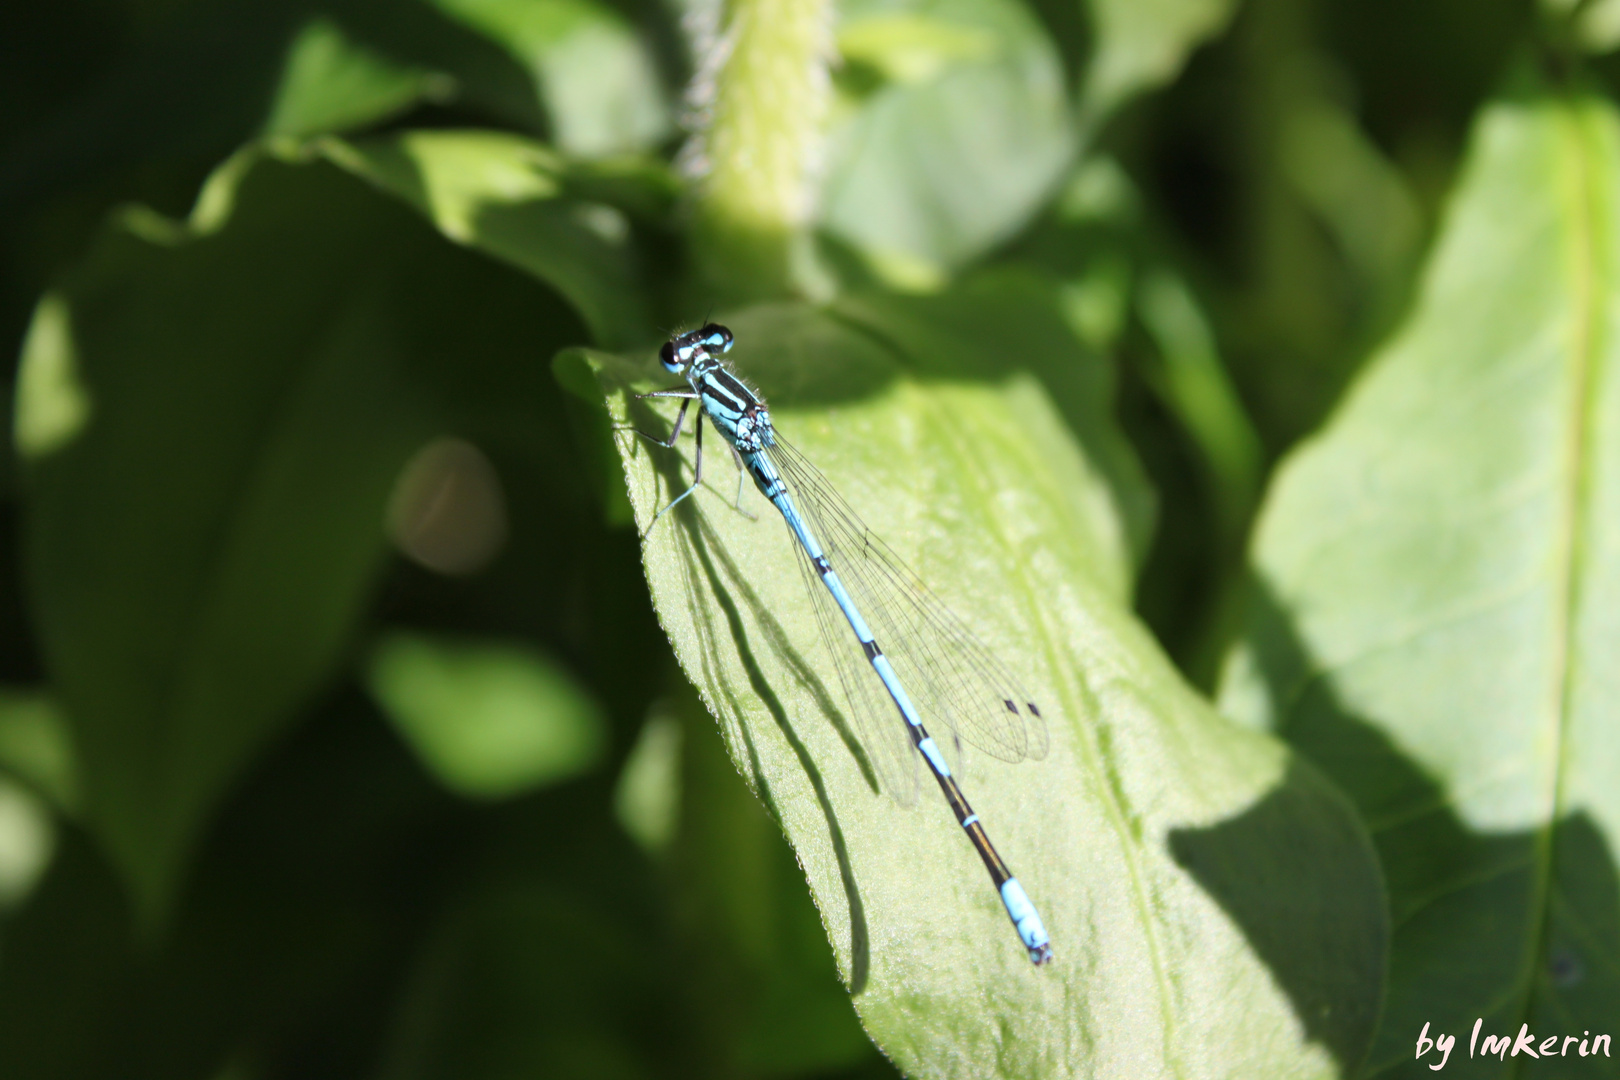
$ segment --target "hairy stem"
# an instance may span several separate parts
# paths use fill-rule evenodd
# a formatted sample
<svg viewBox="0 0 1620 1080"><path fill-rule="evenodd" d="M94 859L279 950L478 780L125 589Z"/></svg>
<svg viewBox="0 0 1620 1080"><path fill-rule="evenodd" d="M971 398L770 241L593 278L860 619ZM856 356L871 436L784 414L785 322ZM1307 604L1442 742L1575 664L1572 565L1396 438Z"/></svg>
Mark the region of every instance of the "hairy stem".
<svg viewBox="0 0 1620 1080"><path fill-rule="evenodd" d="M829 95L827 65L831 50L831 0L722 0L718 32L700 46L704 53L693 97L707 123L695 144L694 162L702 178L697 190L696 236L699 268L727 300L757 299L803 292L799 273L813 203L815 174L820 160Z"/></svg>

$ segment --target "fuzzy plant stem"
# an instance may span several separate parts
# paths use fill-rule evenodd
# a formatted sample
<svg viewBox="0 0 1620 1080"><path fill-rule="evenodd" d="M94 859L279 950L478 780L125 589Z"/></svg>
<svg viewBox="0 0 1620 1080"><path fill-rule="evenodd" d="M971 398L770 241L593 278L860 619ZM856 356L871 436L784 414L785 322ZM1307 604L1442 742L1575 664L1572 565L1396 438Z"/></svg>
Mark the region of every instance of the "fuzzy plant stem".
<svg viewBox="0 0 1620 1080"><path fill-rule="evenodd" d="M808 255L807 239L830 95L828 70L833 12L831 0L719 0L712 32L697 34L701 63L692 94L699 125L688 158L697 177L694 234L698 269L723 301L738 302L803 294Z"/></svg>

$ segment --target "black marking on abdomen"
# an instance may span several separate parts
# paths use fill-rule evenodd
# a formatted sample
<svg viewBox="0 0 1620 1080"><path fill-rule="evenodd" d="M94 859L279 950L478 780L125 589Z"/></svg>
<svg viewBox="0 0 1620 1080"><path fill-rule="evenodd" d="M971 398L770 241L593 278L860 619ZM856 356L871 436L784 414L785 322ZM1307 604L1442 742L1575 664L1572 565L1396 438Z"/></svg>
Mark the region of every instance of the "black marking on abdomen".
<svg viewBox="0 0 1620 1080"><path fill-rule="evenodd" d="M818 556L813 560L813 564L819 575L824 578L833 570L825 556Z"/></svg>
<svg viewBox="0 0 1620 1080"><path fill-rule="evenodd" d="M878 656L883 655L881 649L874 640L862 642L868 661L874 660Z"/></svg>
<svg viewBox="0 0 1620 1080"><path fill-rule="evenodd" d="M993 883L998 890L1013 875L999 855L980 822L953 777L936 774L936 778L958 822L967 834L989 873ZM925 731L919 737L914 728L914 741L927 737Z"/></svg>

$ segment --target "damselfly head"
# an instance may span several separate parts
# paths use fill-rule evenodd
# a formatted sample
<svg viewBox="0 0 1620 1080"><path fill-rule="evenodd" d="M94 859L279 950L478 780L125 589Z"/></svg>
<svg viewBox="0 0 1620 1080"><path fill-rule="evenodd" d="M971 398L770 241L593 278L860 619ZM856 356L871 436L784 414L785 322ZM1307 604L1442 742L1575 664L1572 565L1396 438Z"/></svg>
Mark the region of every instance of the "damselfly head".
<svg viewBox="0 0 1620 1080"><path fill-rule="evenodd" d="M666 370L674 374L681 374L697 357L700 352L710 356L716 356L728 352L733 342L733 336L729 329L718 324L708 323L699 329L679 335L663 345L660 351L660 360Z"/></svg>

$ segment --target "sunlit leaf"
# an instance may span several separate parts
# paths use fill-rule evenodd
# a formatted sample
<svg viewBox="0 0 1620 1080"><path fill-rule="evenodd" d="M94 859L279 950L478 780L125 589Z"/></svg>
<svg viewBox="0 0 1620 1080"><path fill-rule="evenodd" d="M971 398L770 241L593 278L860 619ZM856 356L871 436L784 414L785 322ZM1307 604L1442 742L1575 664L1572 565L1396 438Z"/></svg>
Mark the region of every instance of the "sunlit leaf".
<svg viewBox="0 0 1620 1080"><path fill-rule="evenodd" d="M1019 269L999 268L966 276L946 294L927 296L848 296L838 301L837 313L879 337L905 341L920 368L944 378L990 370L1027 370L1036 376L1057 407L1071 434L1081 442L1088 477L1078 488L1095 502L1083 520L1100 531L1088 542L1098 554L1091 565L1122 602L1130 596L1136 570L1145 559L1155 526L1156 498L1135 452L1114 423L1116 376L1113 364L1078 341L1063 317L1059 291L1047 280Z"/></svg>
<svg viewBox="0 0 1620 1080"><path fill-rule="evenodd" d="M0 914L17 906L28 897L46 870L54 853L56 839L54 826L47 804L30 790L0 772Z"/></svg>
<svg viewBox="0 0 1620 1080"><path fill-rule="evenodd" d="M352 40L337 22L318 16L304 25L291 44L271 112L264 129L268 135L303 136L351 129L396 113L422 99L443 98L454 94L454 81L447 75L409 66Z"/></svg>
<svg viewBox="0 0 1620 1080"><path fill-rule="evenodd" d="M644 544L654 603L684 668L717 718L733 760L787 832L808 877L841 972L870 1035L907 1074L924 1076L1191 1075L1213 1063L1236 1075L1338 1076L1358 1059L1373 1024L1384 950L1383 901L1370 849L1343 800L1272 741L1224 724L1186 687L1118 598L1104 536L1119 528L1094 472L1038 382L1004 362L969 368L928 363L929 342L892 327L879 338L830 312L783 304L723 316L737 334L736 365L769 396L779 432L813 459L856 508L1021 675L1047 713L1052 748L1044 761L1008 767L968 750L959 762L967 794L1052 928L1056 960L1046 969L1029 964L974 853L939 798L903 810L878 789L821 644L790 540L777 514L751 490L736 509L734 469L711 432L704 489L659 523ZM665 453L624 431L617 436L640 528L690 476L691 443ZM558 362L595 365L615 419L666 431L670 413L625 393L668 384L647 359L574 352Z"/></svg>
<svg viewBox="0 0 1620 1080"><path fill-rule="evenodd" d="M1258 494L1261 463L1261 445L1225 370L1206 314L1183 279L1163 267L1155 267L1143 276L1137 299L1140 319L1157 349L1156 362L1144 365L1144 377L1174 415L1200 451L1208 479L1208 489L1219 534L1215 542L1222 552L1234 558L1241 552L1243 536Z"/></svg>
<svg viewBox="0 0 1620 1080"><path fill-rule="evenodd" d="M0 770L18 778L49 799L61 810L71 811L77 806L78 788L71 736L66 719L50 696L43 691L0 688Z"/></svg>
<svg viewBox="0 0 1620 1080"><path fill-rule="evenodd" d="M1585 50L1598 54L1610 52L1620 45L1620 3L1610 0L1541 0L1540 7L1560 22L1565 23L1571 39Z"/></svg>
<svg viewBox="0 0 1620 1080"><path fill-rule="evenodd" d="M1094 26L1095 42L1083 89L1082 110L1087 124L1097 124L1135 94L1166 84L1178 74L1191 50L1224 27L1237 5L1234 0L1086 0Z"/></svg>
<svg viewBox="0 0 1620 1080"><path fill-rule="evenodd" d="M821 198L820 225L830 234L860 251L879 275L903 285L929 285L1019 227L1048 193L1070 155L1071 138L1061 65L1050 37L1022 6L1005 0L917 0L899 5L857 0L841 5L838 42L851 67L839 86L844 92L833 130Z"/></svg>
<svg viewBox="0 0 1620 1080"><path fill-rule="evenodd" d="M553 141L568 153L592 156L646 149L671 133L671 121L658 79L658 66L643 39L614 7L591 0L432 0L440 10L497 41L529 69L544 98Z"/></svg>
<svg viewBox="0 0 1620 1080"><path fill-rule="evenodd" d="M557 289L579 310L600 343L621 343L644 335L646 321L626 244L628 224L618 210L564 198L563 164L555 152L531 140L500 132L428 130L353 143L329 141L322 145L331 159L417 208L448 237L517 266Z"/></svg>
<svg viewBox="0 0 1620 1080"><path fill-rule="evenodd" d="M1260 597L1248 637L1229 663L1221 698L1228 711L1277 730L1341 782L1373 831L1389 884L1394 932L1387 1010L1368 1064L1381 1075L1426 1076L1440 1056L1414 1061L1414 1040L1425 1023L1464 1042L1480 1018L1484 1035L1578 1036L1611 1030L1620 1002L1619 729L1614 657L1620 642L1620 379L1615 378L1620 305L1620 118L1606 99L1527 96L1497 102L1482 115L1414 314L1357 384L1326 430L1285 462L1267 500L1252 553ZM1612 1059L1579 1059L1572 1046L1555 1075L1613 1076ZM1511 1076L1521 1065L1510 1058L1469 1075Z"/></svg>
<svg viewBox="0 0 1620 1080"><path fill-rule="evenodd" d="M646 718L615 785L614 810L621 825L644 850L656 855L666 850L673 839L679 820L681 790L680 779L682 728L678 720L660 711Z"/></svg>
<svg viewBox="0 0 1620 1080"><path fill-rule="evenodd" d="M18 453L27 457L47 454L74 438L89 418L89 400L79 379L67 308L59 296L46 294L37 307L21 361L15 390L16 402L13 436Z"/></svg>
<svg viewBox="0 0 1620 1080"><path fill-rule="evenodd" d="M376 644L367 673L372 693L426 767L448 788L473 798L501 798L524 793L577 774L597 763L605 746L605 727L600 708L563 666L532 649L486 642L448 641L394 631Z"/></svg>

